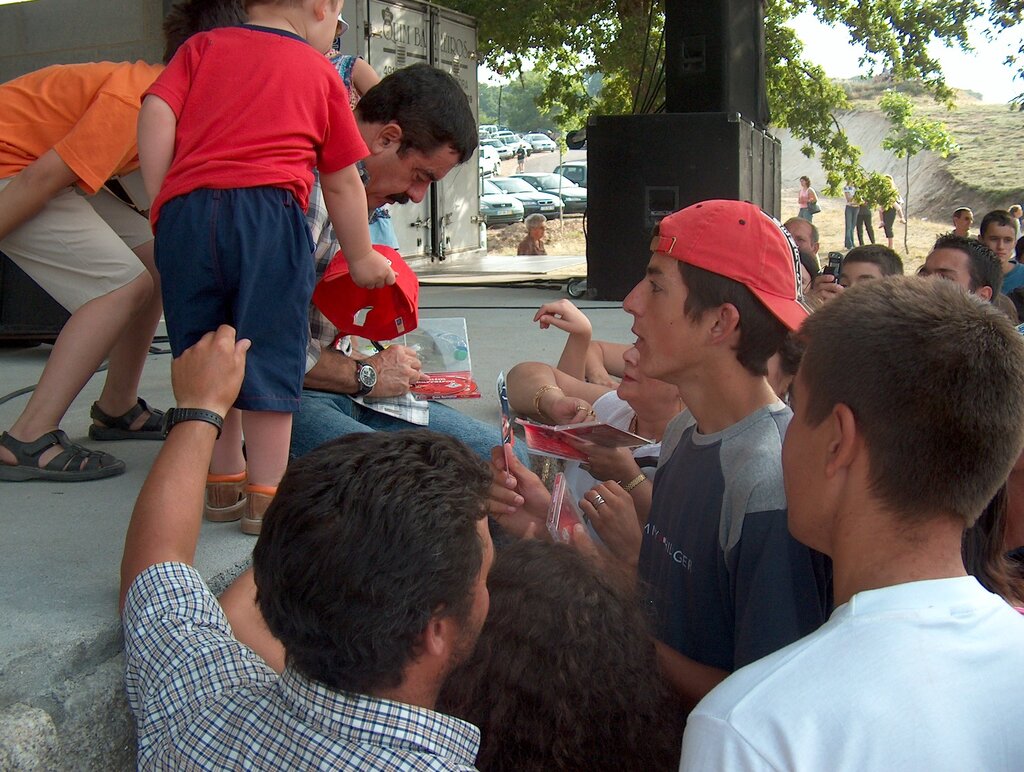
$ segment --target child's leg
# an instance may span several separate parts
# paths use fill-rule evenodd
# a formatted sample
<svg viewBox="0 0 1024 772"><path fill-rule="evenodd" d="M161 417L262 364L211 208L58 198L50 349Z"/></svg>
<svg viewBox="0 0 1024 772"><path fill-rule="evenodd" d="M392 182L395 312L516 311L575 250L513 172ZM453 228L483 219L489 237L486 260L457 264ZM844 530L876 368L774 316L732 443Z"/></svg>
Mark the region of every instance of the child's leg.
<svg viewBox="0 0 1024 772"><path fill-rule="evenodd" d="M245 488L247 500L245 513L241 522L241 530L246 534L259 535L264 515L274 497L288 462L292 417L292 413L244 411L242 421L246 442L249 470L248 482Z"/></svg>
<svg viewBox="0 0 1024 772"><path fill-rule="evenodd" d="M225 417L224 424L220 437L215 444L209 471L211 475L233 475L246 470L246 461L242 451L242 443L243 439L241 414L239 410L232 408Z"/></svg>
<svg viewBox="0 0 1024 772"><path fill-rule="evenodd" d="M268 488L276 488L284 473L288 462L292 417L292 413L270 412L242 411L242 426L245 434L248 466L248 481L250 485Z"/></svg>

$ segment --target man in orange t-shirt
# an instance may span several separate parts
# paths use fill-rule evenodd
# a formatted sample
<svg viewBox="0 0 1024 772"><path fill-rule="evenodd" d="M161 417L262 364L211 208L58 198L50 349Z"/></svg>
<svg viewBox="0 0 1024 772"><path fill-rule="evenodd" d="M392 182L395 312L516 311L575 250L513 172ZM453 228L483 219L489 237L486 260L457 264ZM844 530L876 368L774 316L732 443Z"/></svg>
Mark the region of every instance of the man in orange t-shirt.
<svg viewBox="0 0 1024 772"><path fill-rule="evenodd" d="M158 277L153 262L153 242L147 219L103 187L109 179L130 175L138 169L136 126L142 93L153 83L163 66L140 63L106 62L51 66L0 85L0 249L72 314L54 345L36 388L20 417L0 437L0 480L15 481L38 479L76 482L122 474L125 464L111 455L77 446L58 427L67 409L104 359L109 358L108 374L101 395L93 407L89 435L93 440L161 439L162 414L137 397L139 378L161 311ZM164 23L167 62L185 39L197 31L246 21L240 0L213 3L184 0L174 7ZM124 188L141 191L127 178Z"/></svg>

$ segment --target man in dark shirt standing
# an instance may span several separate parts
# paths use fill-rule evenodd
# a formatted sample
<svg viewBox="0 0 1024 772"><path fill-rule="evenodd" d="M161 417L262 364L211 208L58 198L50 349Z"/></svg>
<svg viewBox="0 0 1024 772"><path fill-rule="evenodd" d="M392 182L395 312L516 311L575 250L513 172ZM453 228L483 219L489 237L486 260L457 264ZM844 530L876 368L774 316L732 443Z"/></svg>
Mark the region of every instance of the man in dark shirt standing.
<svg viewBox="0 0 1024 772"><path fill-rule="evenodd" d="M644 530L638 570L655 611L659 657L667 679L691 707L731 672L813 631L826 619L830 601L828 564L824 556L796 542L789 533L781 464L781 444L792 413L777 397L766 380L766 362L807 315L800 290L798 249L779 223L751 204L734 201L705 201L664 218L654 239L646 277L628 296L623 307L635 317L633 328L643 374L676 384L688 409L670 424L664 439L649 518Z"/></svg>

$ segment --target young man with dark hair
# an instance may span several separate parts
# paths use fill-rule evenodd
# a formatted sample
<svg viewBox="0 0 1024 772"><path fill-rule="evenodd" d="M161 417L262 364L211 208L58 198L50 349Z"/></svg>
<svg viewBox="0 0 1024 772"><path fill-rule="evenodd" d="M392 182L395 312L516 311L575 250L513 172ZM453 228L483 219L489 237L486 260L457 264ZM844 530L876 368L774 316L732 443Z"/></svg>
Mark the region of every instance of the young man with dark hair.
<svg viewBox="0 0 1024 772"><path fill-rule="evenodd" d="M788 331L798 328L806 315L797 272L798 250L781 225L752 204L722 200L701 202L663 219L654 239L646 277L626 298L623 308L633 316L642 373L675 384L688 409L670 424L665 434L649 518L643 532L638 574L650 592L660 659L667 681L692 705L732 671L803 636L824 622L829 606L828 567L823 556L795 542L786 528L786 501L782 485L781 444L792 412L776 396L766 378L766 361L780 349Z"/></svg>
<svg viewBox="0 0 1024 772"><path fill-rule="evenodd" d="M798 540L833 557L836 610L820 630L732 675L691 713L683 743L682 770L831 769L1016 769L1024 755L1019 702L1024 686L1024 617L965 573L961 552L962 536L1004 481L1024 445L1024 341L999 311L943 281L906 277L873 282L853 289L812 316L802 328L808 345L793 388L795 411L782 452L791 530Z"/></svg>
<svg viewBox="0 0 1024 772"><path fill-rule="evenodd" d="M890 248L877 244L871 244L857 247L849 251L843 259L840 274L840 284L845 288L849 288L865 281L869 281L893 275L903 275L904 271L902 261L898 254Z"/></svg>
<svg viewBox="0 0 1024 772"><path fill-rule="evenodd" d="M280 678L235 637L216 600L192 565L199 532L206 473L217 434L241 384L249 341L236 341L234 329L224 326L204 337L171 364L178 408L168 414L169 435L138 498L127 534L121 572L121 599L125 639L127 695L137 724L139 768L416 769L471 769L480 743L476 727L432 710L445 677L474 647L488 609L486 578L494 554L481 506L491 478L486 466L458 441L429 431L351 435L319 449L291 465L268 512L253 556L259 605L270 631L284 644L286 668Z"/></svg>
<svg viewBox="0 0 1024 772"><path fill-rule="evenodd" d="M977 239L967 238L951 233L938 237L919 272L920 276L936 276L953 281L968 291L987 301L991 301L999 294L1003 278L1002 263L993 251Z"/></svg>
<svg viewBox="0 0 1024 772"><path fill-rule="evenodd" d="M1024 285L1024 266L1017 262L1014 249L1017 238L1016 234L1018 222L1005 210L993 210L986 214L982 220L978 239L995 253L1002 264L1003 276L1001 292L1007 294Z"/></svg>

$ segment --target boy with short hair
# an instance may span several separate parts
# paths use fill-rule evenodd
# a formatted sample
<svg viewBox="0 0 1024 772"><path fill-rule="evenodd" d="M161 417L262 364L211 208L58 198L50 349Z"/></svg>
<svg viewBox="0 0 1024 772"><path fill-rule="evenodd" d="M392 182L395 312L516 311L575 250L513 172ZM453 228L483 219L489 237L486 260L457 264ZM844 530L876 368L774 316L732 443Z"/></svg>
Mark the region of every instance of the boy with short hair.
<svg viewBox="0 0 1024 772"><path fill-rule="evenodd" d="M845 289L863 282L882 278L893 275L903 275L904 271L902 261L898 254L891 248L876 244L858 246L847 253L842 262L839 281Z"/></svg>
<svg viewBox="0 0 1024 772"><path fill-rule="evenodd" d="M691 706L731 672L813 631L826 619L830 603L829 569L824 556L797 543L787 530L780 447L792 413L767 382L767 360L780 349L789 331L797 329L807 314L800 288L797 247L779 223L750 203L721 200L698 203L661 220L645 278L624 301L624 309L633 315L642 373L675 384L687 408L666 429L649 518L643 532L638 574L649 590L662 669L670 683Z"/></svg>
<svg viewBox="0 0 1024 772"><path fill-rule="evenodd" d="M343 2L339 0L246 1L250 24L193 36L145 95L139 122L140 161L153 204L151 212L170 343L175 356L226 322L253 343L241 392L226 420L211 463L205 516L216 521L242 520L242 531L256 535L287 463L292 414L299 406L308 336L307 309L313 286L312 245L304 217L315 166L319 169L324 199L353 277L360 286L380 286L395 280L386 258L371 249L364 188L356 165L368 152L357 130L342 81L324 55L331 48ZM242 455L243 429L247 454Z"/></svg>
<svg viewBox="0 0 1024 772"><path fill-rule="evenodd" d="M1008 294L1018 287L1024 286L1024 265L1019 264L1015 258L1015 247L1017 222L1006 210L993 210L986 214L981 222L979 240L995 253L1002 263L1004 272L1001 293Z"/></svg>
<svg viewBox="0 0 1024 772"><path fill-rule="evenodd" d="M1024 688L1024 617L966 573L961 552L962 537L1007 478L1024 445L1024 342L1002 313L947 282L901 276L856 287L810 317L801 332L807 347L793 387L795 411L787 433L783 455L790 528L797 540L833 556L836 610L818 631L732 675L690 714L682 746L681 770L732 770L1018 769L1024 754L1024 735L1020 730L1020 695Z"/></svg>
<svg viewBox="0 0 1024 772"><path fill-rule="evenodd" d="M972 210L967 207L958 207L952 212L953 232L957 235L963 237L968 237L970 228L973 222L974 218Z"/></svg>

